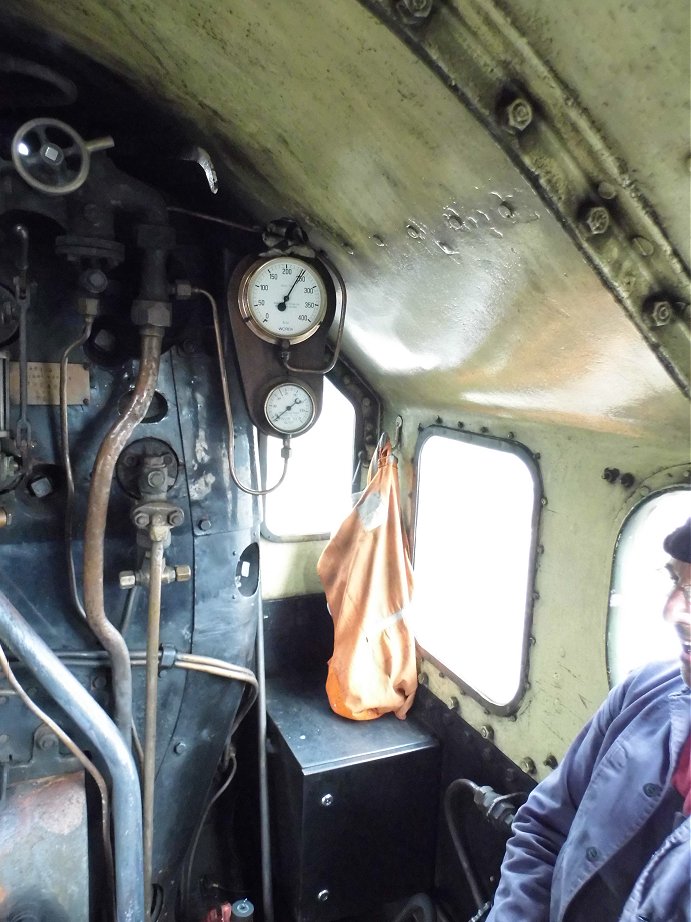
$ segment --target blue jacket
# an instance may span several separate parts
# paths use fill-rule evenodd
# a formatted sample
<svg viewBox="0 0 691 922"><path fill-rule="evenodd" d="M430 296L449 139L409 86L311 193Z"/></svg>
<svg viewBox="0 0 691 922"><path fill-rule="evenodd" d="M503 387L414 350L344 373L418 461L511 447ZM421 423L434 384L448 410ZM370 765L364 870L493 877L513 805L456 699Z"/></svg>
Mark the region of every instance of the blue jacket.
<svg viewBox="0 0 691 922"><path fill-rule="evenodd" d="M608 698L572 744L560 766L532 792L527 802L518 811L507 848L494 905L487 922L561 922L579 890L615 856L654 813L669 784L683 746L691 730L691 692L681 678L678 665L653 663L630 675ZM689 922L691 918L691 820L687 817L660 845L639 874L619 918L620 922ZM598 905L583 906L592 922L612 922L598 915Z"/></svg>

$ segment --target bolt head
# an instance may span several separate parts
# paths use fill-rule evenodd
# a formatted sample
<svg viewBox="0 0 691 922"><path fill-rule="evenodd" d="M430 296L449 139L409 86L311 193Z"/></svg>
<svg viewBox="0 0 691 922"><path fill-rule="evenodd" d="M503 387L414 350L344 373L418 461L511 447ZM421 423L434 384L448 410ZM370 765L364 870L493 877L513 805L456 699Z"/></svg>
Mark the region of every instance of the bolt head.
<svg viewBox="0 0 691 922"><path fill-rule="evenodd" d="M58 742L58 740L54 733L50 732L43 733L38 740L38 746L43 751L47 751L56 747Z"/></svg>
<svg viewBox="0 0 691 922"><path fill-rule="evenodd" d="M328 901L330 896L330 892L326 889L324 889L318 892L317 899L319 902L324 903Z"/></svg>
<svg viewBox="0 0 691 922"><path fill-rule="evenodd" d="M179 755L184 753L188 747L184 741L177 741L174 746L174 753Z"/></svg>
<svg viewBox="0 0 691 922"><path fill-rule="evenodd" d="M173 527L179 526L183 523L184 519L184 513L180 510L174 510L169 514L168 519L168 523Z"/></svg>
<svg viewBox="0 0 691 922"><path fill-rule="evenodd" d="M325 807L329 807L333 805L334 799L332 794L328 793L321 798L321 804Z"/></svg>
<svg viewBox="0 0 691 922"><path fill-rule="evenodd" d="M149 527L148 526L150 522L150 518L148 514L143 512L138 512L133 516L133 521L136 527L141 528Z"/></svg>
<svg viewBox="0 0 691 922"><path fill-rule="evenodd" d="M200 520L198 524L198 528L202 531L206 532L210 530L212 526L211 520L205 517Z"/></svg>
<svg viewBox="0 0 691 922"><path fill-rule="evenodd" d="M534 760L530 757L526 757L519 762L521 770L527 774L535 774L537 770Z"/></svg>
<svg viewBox="0 0 691 922"><path fill-rule="evenodd" d="M485 725L480 728L480 734L483 739L491 741L494 739L494 731L492 727L488 725Z"/></svg>
<svg viewBox="0 0 691 922"><path fill-rule="evenodd" d="M599 235L604 233L608 230L610 223L610 217L608 209L604 206L599 205L588 208L584 217L584 221L589 231L593 235Z"/></svg>
<svg viewBox="0 0 691 922"><path fill-rule="evenodd" d="M504 114L506 125L511 129L520 132L524 131L531 123L533 119L533 110L529 101L519 96L505 107Z"/></svg>

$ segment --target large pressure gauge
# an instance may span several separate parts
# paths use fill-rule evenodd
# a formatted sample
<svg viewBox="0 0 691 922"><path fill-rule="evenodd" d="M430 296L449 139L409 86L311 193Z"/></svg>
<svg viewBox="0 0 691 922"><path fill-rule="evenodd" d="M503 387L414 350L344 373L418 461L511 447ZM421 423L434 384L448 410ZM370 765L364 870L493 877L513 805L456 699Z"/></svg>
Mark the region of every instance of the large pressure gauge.
<svg viewBox="0 0 691 922"><path fill-rule="evenodd" d="M327 290L319 270L315 264L293 256L281 256L259 259L248 268L241 279L238 293L240 314L250 329L263 340L272 343L283 341L293 344L303 342L316 332L324 318L327 308Z"/></svg>
<svg viewBox="0 0 691 922"><path fill-rule="evenodd" d="M264 410L266 420L270 427L282 436L292 436L302 433L312 425L316 417L316 399L312 391L304 384L288 380L271 387L265 399Z"/></svg>

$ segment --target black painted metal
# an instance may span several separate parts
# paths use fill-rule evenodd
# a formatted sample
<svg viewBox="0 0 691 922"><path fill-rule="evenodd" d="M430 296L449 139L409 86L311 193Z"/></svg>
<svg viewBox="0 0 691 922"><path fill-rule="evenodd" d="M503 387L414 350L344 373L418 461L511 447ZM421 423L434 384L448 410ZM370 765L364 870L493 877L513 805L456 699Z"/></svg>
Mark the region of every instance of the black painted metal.
<svg viewBox="0 0 691 922"><path fill-rule="evenodd" d="M163 587L161 642L180 651L211 655L245 666L252 664L257 614L258 502L234 488L228 473L226 424L212 342L212 323L205 305L194 301L174 306L173 326L166 337L158 387L168 413L140 426L131 439L154 438L171 447L181 467L167 498L185 511L185 522L173 530L167 563L193 565L193 581ZM154 852L154 881L164 890L160 922L173 919L180 866L242 696L243 686L218 677L169 669L160 676ZM29 406L34 441L34 463L50 480L51 490L43 500L32 495L25 478L16 490L1 495L2 505L12 516L12 525L0 530L0 587L48 645L58 651L98 649L95 639L69 602L63 533L65 482L60 463L57 406ZM97 449L133 382L136 333L129 320L130 305L139 288L140 265L129 246L125 263L113 270L103 300L103 312L83 353L77 350L71 360L87 363L91 385L88 403L68 408L76 493L74 554L79 585L83 552L81 540L90 473ZM74 340L84 322L74 309L73 287L76 275L64 257L55 255L55 239L71 221L64 201L45 202L38 194L9 181L10 193L3 204L24 207L31 240L29 278L35 283L29 315L28 360L57 363L66 344ZM105 607L117 627L127 598L118 585L118 572L137 568L136 530L129 520L132 500L117 482L111 492L106 540ZM13 696L5 695L0 681L0 763L10 764L9 775L33 758L33 736L38 722ZM221 259L213 265L204 253L222 250L219 241L202 241L181 220L178 233L183 242L174 252L176 277L185 276L222 296L226 283ZM235 424L235 464L243 482L255 482L252 427L245 409L232 357L233 343L226 331ZM107 711L111 705L110 675L106 667L86 664L73 669L80 682ZM17 676L35 692L36 700L84 746L89 743L20 667ZM126 639L132 650L145 646L146 593L140 590ZM139 733L143 733L144 673L134 670L134 714ZM0 284L11 290L15 270L11 251L0 251ZM238 561L254 561L254 582L239 578ZM114 346L105 354L95 337L106 328ZM128 238L133 230L122 217L113 225L106 214L105 225L115 226ZM98 208L109 210L107 189L98 194ZM17 340L6 345L12 361L18 358ZM19 407L11 406L10 430L16 422ZM97 172L105 184L112 174L106 167ZM146 191L133 181L129 187L133 194ZM56 224L33 211L56 216ZM45 775L55 769L46 759ZM86 185L80 203L88 199Z"/></svg>
<svg viewBox="0 0 691 922"><path fill-rule="evenodd" d="M351 722L332 713L319 675L296 675L271 678L267 683L273 818L278 840L278 878L288 898L295 922L327 922L366 910L431 887L433 871L439 752L436 740L411 718L403 722L388 714L372 722Z"/></svg>

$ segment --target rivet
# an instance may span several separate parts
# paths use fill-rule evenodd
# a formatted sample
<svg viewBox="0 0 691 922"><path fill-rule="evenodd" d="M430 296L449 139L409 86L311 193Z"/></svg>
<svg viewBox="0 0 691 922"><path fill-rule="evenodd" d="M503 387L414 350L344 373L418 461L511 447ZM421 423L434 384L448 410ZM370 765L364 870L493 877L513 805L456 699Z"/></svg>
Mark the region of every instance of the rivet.
<svg viewBox="0 0 691 922"><path fill-rule="evenodd" d="M617 193L615 186L608 182L603 181L598 184L597 190L600 197L606 200L611 200L616 197Z"/></svg>
<svg viewBox="0 0 691 922"><path fill-rule="evenodd" d="M461 230L463 227L463 223L459 217L456 214L446 215L449 227L457 231Z"/></svg>
<svg viewBox="0 0 691 922"><path fill-rule="evenodd" d="M180 741L176 742L174 746L174 753L179 755L184 753L188 747L184 741L180 740Z"/></svg>
<svg viewBox="0 0 691 922"><path fill-rule="evenodd" d="M514 214L513 210L509 204L503 202L498 206L497 210L500 216L507 219L511 218Z"/></svg>
<svg viewBox="0 0 691 922"><path fill-rule="evenodd" d="M420 239L423 235L422 230L416 225L410 222L406 227L406 231L409 237L413 239Z"/></svg>
<svg viewBox="0 0 691 922"><path fill-rule="evenodd" d="M377 247L385 247L386 245L384 241L381 236L377 235L373 235L372 238L373 241Z"/></svg>

